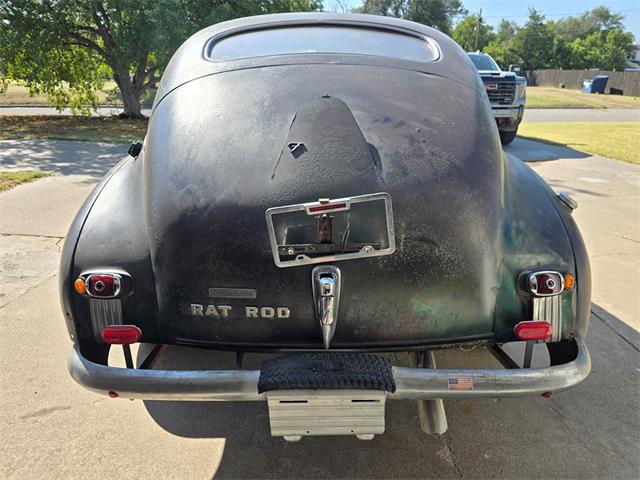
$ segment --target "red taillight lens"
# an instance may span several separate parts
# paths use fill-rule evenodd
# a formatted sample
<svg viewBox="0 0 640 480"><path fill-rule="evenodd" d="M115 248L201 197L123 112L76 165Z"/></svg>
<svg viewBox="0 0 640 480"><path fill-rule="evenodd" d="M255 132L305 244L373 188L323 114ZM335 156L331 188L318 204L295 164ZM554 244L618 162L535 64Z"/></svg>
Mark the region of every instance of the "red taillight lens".
<svg viewBox="0 0 640 480"><path fill-rule="evenodd" d="M532 294L536 296L549 296L561 294L564 290L564 278L561 273L552 271L544 271L540 272L534 272L529 275L529 287Z"/></svg>
<svg viewBox="0 0 640 480"><path fill-rule="evenodd" d="M518 323L515 327L515 335L521 340L529 341L536 340L545 340L551 337L553 332L552 325L545 321L525 321Z"/></svg>
<svg viewBox="0 0 640 480"><path fill-rule="evenodd" d="M120 294L121 286L121 277L117 274L91 274L86 279L85 283L87 292L90 296L100 298L111 298L116 297Z"/></svg>
<svg viewBox="0 0 640 480"><path fill-rule="evenodd" d="M112 325L106 327L102 332L102 338L106 343L111 344L123 345L136 343L140 340L142 333L138 327L134 325Z"/></svg>

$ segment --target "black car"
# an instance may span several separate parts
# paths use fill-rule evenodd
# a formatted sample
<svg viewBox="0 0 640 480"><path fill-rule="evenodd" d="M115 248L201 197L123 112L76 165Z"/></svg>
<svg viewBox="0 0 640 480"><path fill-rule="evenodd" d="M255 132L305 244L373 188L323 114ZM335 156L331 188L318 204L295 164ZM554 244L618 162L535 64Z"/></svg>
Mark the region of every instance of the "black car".
<svg viewBox="0 0 640 480"><path fill-rule="evenodd" d="M145 139L102 180L80 210L67 236L62 256L60 286L63 311L74 346L69 363L70 375L85 388L113 397L167 400L268 400L272 433L294 441L305 435L347 434L366 439L383 432L386 399L418 399L424 431L441 433L447 429L442 399L552 394L575 385L589 375L590 361L584 342L589 318L590 276L587 252L571 215L575 203L567 195L558 195L525 164L504 154L483 85L463 50L446 35L417 23L376 16L311 13L262 16L226 22L198 32L179 48L162 76ZM129 346L137 342L238 352L239 368L184 371L152 369L159 347L134 364ZM441 348L486 346L507 369L436 369L433 352ZM264 352L269 357L258 371L241 368L245 352ZM550 360L544 368L530 368L534 343L546 344ZM110 346L122 344L128 369L108 366ZM500 347L508 342L526 342L523 357L513 360ZM409 365L394 361L408 357Z"/></svg>

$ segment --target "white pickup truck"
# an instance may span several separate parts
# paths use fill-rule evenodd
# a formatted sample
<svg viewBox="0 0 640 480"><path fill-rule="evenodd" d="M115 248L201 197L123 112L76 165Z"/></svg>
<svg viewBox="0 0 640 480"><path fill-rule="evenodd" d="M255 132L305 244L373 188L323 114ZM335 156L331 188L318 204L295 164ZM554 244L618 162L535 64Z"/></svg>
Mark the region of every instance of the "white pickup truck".
<svg viewBox="0 0 640 480"><path fill-rule="evenodd" d="M527 82L525 77L519 76L511 71L502 71L492 57L481 52L467 53L476 68L485 86L500 135L502 145L510 144L515 137L524 112Z"/></svg>

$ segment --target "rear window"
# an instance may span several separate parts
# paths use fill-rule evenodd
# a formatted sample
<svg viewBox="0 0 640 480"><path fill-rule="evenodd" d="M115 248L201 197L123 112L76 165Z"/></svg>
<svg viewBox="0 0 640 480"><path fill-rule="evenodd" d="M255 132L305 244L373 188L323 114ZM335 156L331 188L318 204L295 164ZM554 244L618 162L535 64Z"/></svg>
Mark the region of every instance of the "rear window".
<svg viewBox="0 0 640 480"><path fill-rule="evenodd" d="M209 59L219 61L289 54L348 54L382 56L422 62L429 62L438 59L438 50L432 42L421 37L384 30L364 28L351 28L335 26L303 26L297 27L274 28L244 32L223 38L213 44L209 51Z"/></svg>

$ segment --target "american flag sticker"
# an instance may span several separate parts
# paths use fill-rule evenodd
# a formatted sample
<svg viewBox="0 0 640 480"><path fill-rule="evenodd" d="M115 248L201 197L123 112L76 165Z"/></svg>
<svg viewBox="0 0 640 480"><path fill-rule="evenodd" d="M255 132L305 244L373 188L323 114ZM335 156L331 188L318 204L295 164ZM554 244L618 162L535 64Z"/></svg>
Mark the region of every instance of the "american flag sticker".
<svg viewBox="0 0 640 480"><path fill-rule="evenodd" d="M448 390L473 390L473 379L470 377L448 377Z"/></svg>

